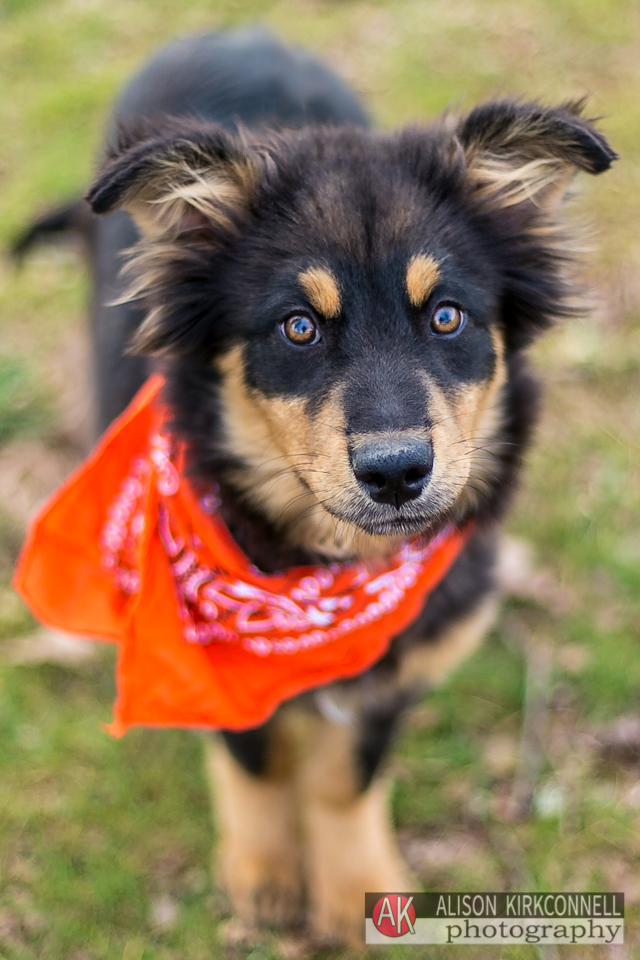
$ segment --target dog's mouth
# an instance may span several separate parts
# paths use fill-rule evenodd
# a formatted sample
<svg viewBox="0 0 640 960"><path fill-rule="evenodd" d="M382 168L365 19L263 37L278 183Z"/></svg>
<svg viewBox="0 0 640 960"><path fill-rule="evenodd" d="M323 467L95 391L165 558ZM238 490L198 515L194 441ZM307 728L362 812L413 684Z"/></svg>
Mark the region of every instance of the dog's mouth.
<svg viewBox="0 0 640 960"><path fill-rule="evenodd" d="M455 508L460 490L457 485L442 485L432 478L417 495L400 503L392 502L381 502L377 495L378 491L372 483L364 484L354 477L347 484L347 490L343 489L332 494L325 486L316 490L312 479L295 470L293 472L316 506L338 523L350 526L369 536L394 540L436 535L450 522L455 519ZM298 502L306 513L309 509L309 503L303 498L298 498Z"/></svg>
<svg viewBox="0 0 640 960"><path fill-rule="evenodd" d="M389 507L383 508L373 503L369 505L358 504L350 508L338 507L332 502L324 502L324 509L337 520L351 524L367 534L375 537L410 538L434 534L446 524L448 518L445 510L429 508L426 504L421 509L417 504L410 510Z"/></svg>

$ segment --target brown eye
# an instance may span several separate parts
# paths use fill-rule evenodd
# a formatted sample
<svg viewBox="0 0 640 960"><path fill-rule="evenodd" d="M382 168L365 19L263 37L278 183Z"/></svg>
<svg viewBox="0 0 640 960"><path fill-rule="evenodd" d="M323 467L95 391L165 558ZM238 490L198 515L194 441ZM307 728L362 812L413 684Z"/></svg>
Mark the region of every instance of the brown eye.
<svg viewBox="0 0 640 960"><path fill-rule="evenodd" d="M456 306L452 304L445 304L438 307L431 318L430 325L431 332L438 335L451 335L457 333L462 329L465 319L464 313Z"/></svg>
<svg viewBox="0 0 640 960"><path fill-rule="evenodd" d="M285 320L281 325L281 329L287 340L297 345L305 346L317 343L320 339L320 332L316 324L310 317L303 315L295 315Z"/></svg>

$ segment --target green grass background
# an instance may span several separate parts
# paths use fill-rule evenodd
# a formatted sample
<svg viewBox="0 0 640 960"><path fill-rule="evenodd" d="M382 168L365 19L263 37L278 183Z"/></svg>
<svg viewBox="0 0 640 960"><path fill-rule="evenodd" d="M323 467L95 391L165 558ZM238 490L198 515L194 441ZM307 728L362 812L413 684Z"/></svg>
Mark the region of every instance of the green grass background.
<svg viewBox="0 0 640 960"><path fill-rule="evenodd" d="M557 602L510 600L489 642L424 706L403 737L395 763L394 815L407 844L424 844L423 880L432 889L626 890L629 907L626 947L580 949L580 957L640 957L640 799L637 767L600 761L592 745L593 731L623 714L639 714L640 542L638 523L640 500L640 114L640 5L634 0L203 0L0 0L0 243L5 246L35 211L87 187L110 103L124 80L160 43L180 33L261 20L287 40L311 46L358 89L383 127L430 117L450 105L467 107L492 94L513 93L554 101L591 94L590 107L622 158L604 178L580 180L580 206L597 229L583 272L594 293L594 313L554 332L533 351L547 388L543 416L510 525L511 532L532 542L539 562L551 570ZM0 956L12 960L187 960L231 956L270 960L283 954L275 938L233 952L216 938L225 905L209 879L210 824L199 740L184 732L135 731L115 742L102 732L113 695L111 655L76 670L50 665L12 666L0 657ZM89 285L80 256L72 251L49 248L34 255L19 273L7 260L0 267L0 445L30 434L51 447L59 433L60 376L55 363L69 337L81 337ZM500 749L518 744L526 685L524 649L529 641L551 650L550 709L542 735L546 752L531 813L516 824L503 815L514 766L499 762ZM6 587L22 531L16 518L0 502L0 639L30 632L35 625ZM377 950L380 957L574 958L578 949L451 947ZM178 911L173 924L154 923L154 905L165 899Z"/></svg>

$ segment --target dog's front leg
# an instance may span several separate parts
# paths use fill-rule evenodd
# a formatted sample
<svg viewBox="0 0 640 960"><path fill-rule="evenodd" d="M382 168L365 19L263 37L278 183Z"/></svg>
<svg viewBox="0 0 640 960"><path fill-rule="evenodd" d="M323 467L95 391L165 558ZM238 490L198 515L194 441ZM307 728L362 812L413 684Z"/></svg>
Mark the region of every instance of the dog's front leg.
<svg viewBox="0 0 640 960"><path fill-rule="evenodd" d="M274 731L269 730L264 748L266 755L256 763L250 762L235 747L243 744L242 734L223 737L207 738L207 765L211 780L219 839L216 857L220 882L229 895L236 915L250 928L256 925L281 925L300 919L303 894L298 836L290 762L283 747L274 757ZM262 767L259 773L249 772L247 767ZM237 759L231 753L229 746L233 749Z"/></svg>
<svg viewBox="0 0 640 960"><path fill-rule="evenodd" d="M338 723L318 716L313 722L315 729L307 756L303 759L299 772L301 810L305 834L306 872L309 889L312 930L321 940L338 941L361 947L364 936L364 892L369 891L404 890L416 888L396 846L388 809L388 780L378 777L365 787L358 741L360 734L357 722Z"/></svg>

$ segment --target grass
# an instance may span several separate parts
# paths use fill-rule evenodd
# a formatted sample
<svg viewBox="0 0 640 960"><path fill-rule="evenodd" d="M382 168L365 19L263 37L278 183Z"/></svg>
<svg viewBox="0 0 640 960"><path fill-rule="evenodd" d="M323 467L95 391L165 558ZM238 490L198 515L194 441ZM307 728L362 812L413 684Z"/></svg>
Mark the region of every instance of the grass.
<svg viewBox="0 0 640 960"><path fill-rule="evenodd" d="M46 426L46 399L36 391L30 377L28 368L24 362L13 356L0 356L0 446L17 436L36 432Z"/></svg>
<svg viewBox="0 0 640 960"><path fill-rule="evenodd" d="M580 181L580 207L596 225L596 243L584 269L596 303L592 315L551 334L533 352L547 388L543 416L509 528L530 542L552 585L508 604L491 639L446 686L424 702L400 743L395 764L394 814L407 850L424 851L419 868L429 889L626 890L628 907L627 946L613 949L584 948L582 957L640 957L640 800L637 767L602 757L594 747L594 732L624 714L637 714L640 691L640 404L640 303L638 223L640 219L640 7L631 0L212 0L1 0L0 5L0 124L2 128L0 243L6 247L35 210L82 191L89 181L111 101L131 71L163 41L183 32L262 19L286 39L314 47L365 96L377 121L387 127L507 91L555 101L586 94L622 159L606 178ZM81 667L17 666L0 657L0 955L7 960L175 960L233 956L215 939L224 904L208 877L212 836L198 739L183 732L134 731L118 742L102 733L113 696L113 655L107 654ZM44 457L58 455L65 414L63 396L78 370L60 362L83 336L87 280L80 257L72 248L39 251L17 272L8 261L0 265L0 479L21 451L40 443ZM528 647L546 650L550 666L543 758L529 815L516 823L506 816L525 705ZM28 632L35 626L7 589L24 517L4 498L0 510L0 638ZM453 947L379 951L381 957L496 957L495 951ZM534 947L511 947L499 953L506 960L556 957ZM247 954L253 960L276 960L278 943L269 938Z"/></svg>

